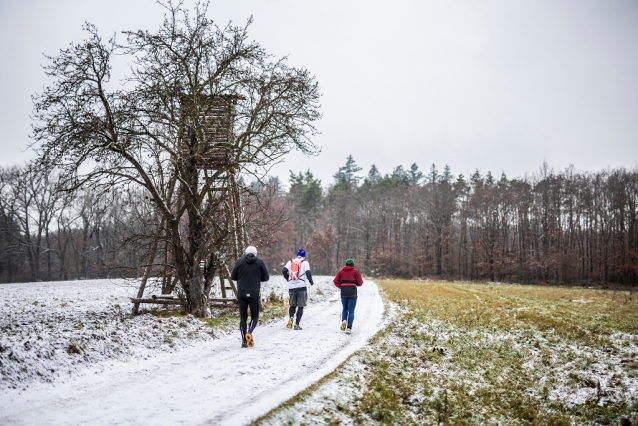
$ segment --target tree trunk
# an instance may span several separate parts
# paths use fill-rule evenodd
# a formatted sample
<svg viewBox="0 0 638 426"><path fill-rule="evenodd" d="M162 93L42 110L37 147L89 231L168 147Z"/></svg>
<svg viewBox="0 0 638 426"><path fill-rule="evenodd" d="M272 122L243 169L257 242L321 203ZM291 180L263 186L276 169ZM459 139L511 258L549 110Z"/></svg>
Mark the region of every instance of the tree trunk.
<svg viewBox="0 0 638 426"><path fill-rule="evenodd" d="M47 245L47 280L51 282L52 276L51 251L50 237L49 233L48 224L47 224L45 232L45 236Z"/></svg>

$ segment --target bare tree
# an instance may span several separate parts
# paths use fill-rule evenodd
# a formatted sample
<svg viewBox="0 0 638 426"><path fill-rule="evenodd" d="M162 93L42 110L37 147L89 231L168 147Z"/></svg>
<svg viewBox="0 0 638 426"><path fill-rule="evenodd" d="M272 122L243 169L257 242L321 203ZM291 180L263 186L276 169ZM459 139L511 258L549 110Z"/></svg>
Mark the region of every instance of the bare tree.
<svg viewBox="0 0 638 426"><path fill-rule="evenodd" d="M287 67L285 59L273 60L258 43L248 41L247 28L228 26L219 29L206 15L206 5L197 5L192 16L178 4L166 3L167 16L157 32L126 31L126 43L120 44L114 38L104 42L93 25L86 24L88 39L63 50L48 63L44 70L55 82L35 98L34 140L38 143L39 160L43 167L59 166L69 178L67 189L90 184L97 194L122 184L134 184L143 187L165 222L175 262L175 270L187 299L187 310L202 317L207 314L207 287L223 253L228 231L225 199L213 190L231 173L260 174L294 148L311 155L319 150L308 138L316 132L313 123L320 117L318 84L306 69ZM202 170L201 163L211 149L207 141L207 125L202 119L217 99L228 95L237 102L232 127L235 137L216 148L227 160L215 169ZM115 54L129 59L130 69L128 77L117 82L111 77L112 63ZM169 195L170 181L177 181L176 195ZM199 274L200 260L206 264L204 281Z"/></svg>
<svg viewBox="0 0 638 426"><path fill-rule="evenodd" d="M16 183L16 177L19 173L19 169L14 166L6 168L0 168L0 263L0 271L4 276L4 282L11 282L15 279L21 279L20 272L23 266L24 259L19 216L18 205L18 201L14 195L14 187Z"/></svg>
<svg viewBox="0 0 638 426"><path fill-rule="evenodd" d="M51 279L52 268L50 226L57 212L63 207L62 196L58 189L58 172L47 169L36 171L32 164L28 164L24 167L12 167L7 174L7 195L10 202L5 204L12 212L12 218L19 227L20 233L19 240L27 259L31 280L41 280L41 255L45 253L46 271L46 278Z"/></svg>

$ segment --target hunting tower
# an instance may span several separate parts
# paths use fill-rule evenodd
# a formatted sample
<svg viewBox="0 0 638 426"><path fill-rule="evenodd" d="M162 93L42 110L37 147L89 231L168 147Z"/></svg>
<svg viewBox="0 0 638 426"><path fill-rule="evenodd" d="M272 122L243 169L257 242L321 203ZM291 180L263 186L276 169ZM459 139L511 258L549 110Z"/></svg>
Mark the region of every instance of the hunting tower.
<svg viewBox="0 0 638 426"><path fill-rule="evenodd" d="M207 178L211 178L210 172L222 171L210 187L208 195L216 205L216 216L220 221L228 236L227 242L217 253L221 258L221 263L217 269L220 281L221 299L209 298L210 303L219 303L236 302L237 291L233 282L230 278L230 271L234 261L242 255L248 239L246 234L245 223L242 209L241 192L236 178L237 166L232 164L234 157L234 134L233 127L237 103L242 97L234 95L214 95L195 98L187 96L180 97L181 134L179 140L181 155L177 160L188 162ZM162 278L162 295L144 299L143 295L147 280L150 275L152 260L155 255L156 245L139 287L137 298L132 298L133 306L132 314L137 314L140 303L171 305L182 305L183 301L163 293L171 293L177 281L177 277L165 269ZM227 290L232 290L235 297L227 297ZM165 266L168 259L167 245L165 251Z"/></svg>
<svg viewBox="0 0 638 426"><path fill-rule="evenodd" d="M201 96L196 103L192 98L184 96L181 100L181 106L183 129L182 135L183 139L182 152L186 158L194 158L199 169L208 170L217 170L227 168L230 162L230 157L234 140L233 127L233 122L235 115L235 106L240 97L235 95L218 95L214 96Z"/></svg>
<svg viewBox="0 0 638 426"><path fill-rule="evenodd" d="M213 184L210 195L220 202L222 216L226 218L230 237L227 246L223 249L224 260L219 269L219 274L222 298L226 298L226 290L232 290L236 295L236 291L229 272L235 260L242 254L247 241L240 191L236 178L236 169L231 163L233 154L234 140L233 124L235 116L235 107L240 97L235 95L202 96L196 104L189 97L183 97L181 103L184 129L182 150L186 157L196 162L196 167L206 173L210 171L224 170L221 179ZM225 286L226 281L230 287Z"/></svg>

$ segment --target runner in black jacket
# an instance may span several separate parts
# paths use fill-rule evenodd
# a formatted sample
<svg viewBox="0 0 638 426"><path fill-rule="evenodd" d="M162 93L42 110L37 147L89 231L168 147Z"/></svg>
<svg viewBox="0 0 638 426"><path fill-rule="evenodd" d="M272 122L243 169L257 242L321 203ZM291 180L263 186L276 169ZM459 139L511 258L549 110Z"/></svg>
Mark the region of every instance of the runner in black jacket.
<svg viewBox="0 0 638 426"><path fill-rule="evenodd" d="M242 347L254 347L254 342L252 333L258 322L261 291L261 282L267 282L270 278L266 267L263 261L256 256L258 250L253 246L248 246L245 251L246 255L238 260L235 265L231 274L231 279L237 282L238 299L240 312L240 330L242 337ZM249 326L247 326L248 310L250 306L251 318Z"/></svg>

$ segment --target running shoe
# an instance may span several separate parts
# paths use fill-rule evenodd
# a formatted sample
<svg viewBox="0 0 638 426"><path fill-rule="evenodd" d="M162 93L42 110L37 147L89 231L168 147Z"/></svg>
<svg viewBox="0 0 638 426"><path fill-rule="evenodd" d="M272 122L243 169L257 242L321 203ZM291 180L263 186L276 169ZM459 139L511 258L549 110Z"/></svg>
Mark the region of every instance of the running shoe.
<svg viewBox="0 0 638 426"><path fill-rule="evenodd" d="M293 326L293 317L290 317L290 318L288 322L286 327L289 329L291 329Z"/></svg>
<svg viewBox="0 0 638 426"><path fill-rule="evenodd" d="M297 324L294 325L294 330L302 330L302 328Z"/></svg>
<svg viewBox="0 0 638 426"><path fill-rule="evenodd" d="M246 333L245 338L246 336L246 343L248 347L254 347L255 345L252 334L250 333Z"/></svg>
<svg viewBox="0 0 638 426"><path fill-rule="evenodd" d="M341 329L343 331L347 330L346 329L346 324L347 324L346 320L343 320L341 324L340 330Z"/></svg>

